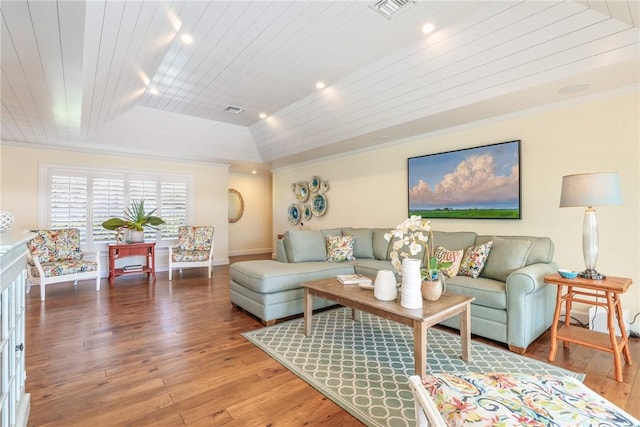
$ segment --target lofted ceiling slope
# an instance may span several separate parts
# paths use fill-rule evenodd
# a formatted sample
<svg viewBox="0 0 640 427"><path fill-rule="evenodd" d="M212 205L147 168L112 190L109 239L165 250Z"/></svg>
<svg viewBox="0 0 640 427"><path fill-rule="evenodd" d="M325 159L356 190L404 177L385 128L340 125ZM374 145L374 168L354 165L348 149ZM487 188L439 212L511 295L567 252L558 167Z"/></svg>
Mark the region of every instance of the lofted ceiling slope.
<svg viewBox="0 0 640 427"><path fill-rule="evenodd" d="M636 0L574 1L419 1L389 20L374 12L365 1L47 1L1 0L1 53L2 143L66 147L90 151L231 164L233 170L256 169L268 173L269 168L371 146L578 97L638 87L640 79L640 2ZM433 33L423 35L419 29L427 22L435 26ZM224 111L229 105L243 108L240 114ZM582 91L559 90L581 84ZM315 87L317 80L327 84L321 91Z"/></svg>

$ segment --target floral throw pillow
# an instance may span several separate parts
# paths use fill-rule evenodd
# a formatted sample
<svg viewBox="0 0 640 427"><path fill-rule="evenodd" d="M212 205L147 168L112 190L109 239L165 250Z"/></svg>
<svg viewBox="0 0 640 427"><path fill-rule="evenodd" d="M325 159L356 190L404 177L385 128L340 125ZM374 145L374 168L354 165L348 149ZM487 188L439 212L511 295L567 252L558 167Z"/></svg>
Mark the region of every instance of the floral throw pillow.
<svg viewBox="0 0 640 427"><path fill-rule="evenodd" d="M449 267L440 269L443 274L448 277L453 277L457 275L460 268L461 263L463 256L464 250L448 250L442 246L438 246L434 252L434 256L439 264L441 263L450 262L451 264Z"/></svg>
<svg viewBox="0 0 640 427"><path fill-rule="evenodd" d="M354 260L353 251L355 240L355 235L339 236L326 235L327 249L327 261L332 262L341 262Z"/></svg>
<svg viewBox="0 0 640 427"><path fill-rule="evenodd" d="M475 278L479 276L484 267L492 245L493 245L493 241L489 241L480 245L469 247L465 252L461 262L460 269L458 274Z"/></svg>

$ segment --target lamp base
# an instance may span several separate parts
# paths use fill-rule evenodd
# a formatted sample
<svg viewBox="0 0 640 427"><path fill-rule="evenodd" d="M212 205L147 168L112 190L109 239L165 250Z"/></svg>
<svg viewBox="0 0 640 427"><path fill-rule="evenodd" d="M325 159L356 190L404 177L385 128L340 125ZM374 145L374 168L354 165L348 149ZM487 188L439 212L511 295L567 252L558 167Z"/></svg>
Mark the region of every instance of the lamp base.
<svg viewBox="0 0 640 427"><path fill-rule="evenodd" d="M579 273L578 276L582 278L594 280L602 280L606 278L606 276L597 272L595 269L587 269L584 271Z"/></svg>

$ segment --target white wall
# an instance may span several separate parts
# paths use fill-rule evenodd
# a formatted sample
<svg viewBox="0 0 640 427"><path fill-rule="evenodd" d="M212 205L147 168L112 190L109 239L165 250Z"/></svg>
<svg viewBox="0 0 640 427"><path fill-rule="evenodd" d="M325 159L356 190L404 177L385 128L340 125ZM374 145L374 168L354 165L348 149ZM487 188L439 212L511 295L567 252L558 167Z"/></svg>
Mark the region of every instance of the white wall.
<svg viewBox="0 0 640 427"><path fill-rule="evenodd" d="M190 220L195 224L211 224L215 226L215 234L214 265L228 264L228 198L227 194L228 182L228 166L163 161L140 158L126 157L81 153L64 150L38 149L20 146L2 145L0 151L1 177L0 186L1 192L0 207L13 213L16 219L12 229L32 229L44 226L38 223L38 184L39 164L44 163L62 165L129 170L136 170L160 173L173 173L191 176L191 192L193 209ZM167 250L159 248L156 252L156 264L158 271L166 270L168 265ZM108 266L105 253L102 266Z"/></svg>
<svg viewBox="0 0 640 427"><path fill-rule="evenodd" d="M240 192L244 201L244 213L240 220L234 223L229 223L229 255L233 256L263 253L270 253L272 249L272 223L272 188L271 177L241 174L229 174L229 188L233 188Z"/></svg>
<svg viewBox="0 0 640 427"><path fill-rule="evenodd" d="M519 139L521 140L522 220L467 220L441 219L432 221L432 226L440 231L471 230L483 234L514 234L550 236L555 244L555 260L561 267L580 270L584 269L581 238L583 210L579 208L558 208L562 176L573 173L611 171L620 173L624 206L597 207L600 236L600 253L597 270L611 276L631 277L635 283L622 298L623 306L633 315L640 312L640 200L639 173L640 153L640 92L634 92L528 114L521 117L509 118L437 135L427 136L377 149L331 159L326 159L273 171L274 234L293 228L286 219L289 203L296 202L290 184L317 175L329 181L328 209L323 217L313 219L306 224L313 229L346 226L393 227L407 217L407 158L421 155ZM632 329L639 331L640 315Z"/></svg>

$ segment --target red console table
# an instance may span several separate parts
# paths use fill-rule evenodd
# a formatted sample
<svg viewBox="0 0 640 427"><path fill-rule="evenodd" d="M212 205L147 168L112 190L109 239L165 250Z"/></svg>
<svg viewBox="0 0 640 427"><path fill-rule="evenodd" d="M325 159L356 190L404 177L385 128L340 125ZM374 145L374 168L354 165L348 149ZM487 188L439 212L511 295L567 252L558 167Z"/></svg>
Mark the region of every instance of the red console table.
<svg viewBox="0 0 640 427"><path fill-rule="evenodd" d="M147 278L151 275L154 282L156 281L155 268L155 242L141 242L143 243L113 244L109 244L109 282L110 286L114 286L116 277L123 275L145 273L147 274ZM144 256L146 261L145 265L140 269L132 270L128 271L122 268L115 268L115 260L132 256Z"/></svg>

